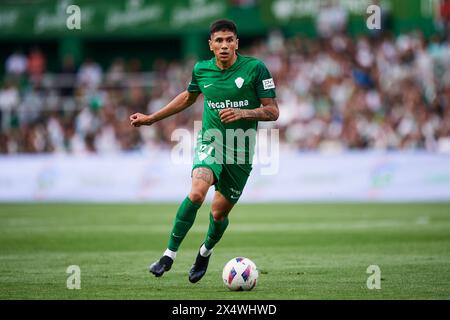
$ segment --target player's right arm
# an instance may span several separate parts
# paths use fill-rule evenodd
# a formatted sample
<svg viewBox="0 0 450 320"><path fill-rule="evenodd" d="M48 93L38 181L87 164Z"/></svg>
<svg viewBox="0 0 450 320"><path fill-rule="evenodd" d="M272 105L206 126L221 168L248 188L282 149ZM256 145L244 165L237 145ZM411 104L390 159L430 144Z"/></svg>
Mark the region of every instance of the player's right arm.
<svg viewBox="0 0 450 320"><path fill-rule="evenodd" d="M130 120L132 125L136 127L143 125L151 125L156 122L171 116L182 111L192 105L196 100L200 93L198 92L190 92L186 90L181 93L160 110L152 114L147 115L140 113L135 113L130 116Z"/></svg>

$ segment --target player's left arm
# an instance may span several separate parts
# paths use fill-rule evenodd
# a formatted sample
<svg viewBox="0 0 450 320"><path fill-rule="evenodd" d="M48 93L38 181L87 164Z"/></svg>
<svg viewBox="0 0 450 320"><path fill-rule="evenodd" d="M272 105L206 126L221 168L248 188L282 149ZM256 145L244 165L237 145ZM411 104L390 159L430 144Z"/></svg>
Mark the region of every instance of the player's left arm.
<svg viewBox="0 0 450 320"><path fill-rule="evenodd" d="M243 119L245 120L258 121L276 121L279 116L279 110L277 102L275 98L260 98L261 106L257 108L253 109L241 109L231 108L220 110L219 114L223 123L228 123Z"/></svg>

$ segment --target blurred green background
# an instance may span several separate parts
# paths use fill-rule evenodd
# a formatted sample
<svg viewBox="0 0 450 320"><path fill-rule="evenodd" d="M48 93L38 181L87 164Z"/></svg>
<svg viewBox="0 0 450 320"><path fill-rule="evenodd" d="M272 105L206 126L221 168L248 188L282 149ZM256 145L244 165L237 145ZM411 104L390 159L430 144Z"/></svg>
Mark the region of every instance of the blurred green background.
<svg viewBox="0 0 450 320"><path fill-rule="evenodd" d="M377 4L382 8L382 16L391 31L396 34L417 29L429 36L436 31L434 17L437 2L433 0L345 0L341 1L323 0L228 0L176 0L172 1L154 0L115 0L101 1L79 0L8 0L0 2L0 60L4 61L11 52L17 49L27 51L37 45L48 54L48 69L53 72L61 64L63 57L69 53L74 57L77 64L85 57L89 56L104 66L108 65L119 55L125 58L132 57L140 59L144 69L149 68L157 57L163 56L168 59L180 59L189 57L204 58L209 56L208 47L204 45L208 37L208 25L217 18L228 18L234 20L239 27L239 36L242 44L250 43L266 36L270 30L278 29L288 36L299 35L310 37L316 37L315 18L322 8L337 2L348 11L348 34L355 35L371 32L366 28L366 19L371 15L366 12L368 5ZM66 11L69 5L78 5L81 11L81 30L69 30L66 25L67 18L71 15Z"/></svg>

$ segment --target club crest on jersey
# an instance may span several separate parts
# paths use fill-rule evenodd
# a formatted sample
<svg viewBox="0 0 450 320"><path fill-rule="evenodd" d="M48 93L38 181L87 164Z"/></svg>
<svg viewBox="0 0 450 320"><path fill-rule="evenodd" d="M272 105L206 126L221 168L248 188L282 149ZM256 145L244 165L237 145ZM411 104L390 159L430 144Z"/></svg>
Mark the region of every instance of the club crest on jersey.
<svg viewBox="0 0 450 320"><path fill-rule="evenodd" d="M241 77L239 77L235 79L235 83L238 88L241 88L244 82L244 79Z"/></svg>

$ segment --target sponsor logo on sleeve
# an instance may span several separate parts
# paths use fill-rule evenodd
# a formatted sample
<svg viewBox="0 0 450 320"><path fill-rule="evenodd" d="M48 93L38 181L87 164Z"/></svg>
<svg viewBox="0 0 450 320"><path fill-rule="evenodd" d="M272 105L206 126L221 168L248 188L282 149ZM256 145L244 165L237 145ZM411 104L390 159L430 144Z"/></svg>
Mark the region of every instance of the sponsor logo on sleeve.
<svg viewBox="0 0 450 320"><path fill-rule="evenodd" d="M264 90L273 89L275 88L275 84L274 83L273 78L268 79L262 80Z"/></svg>

